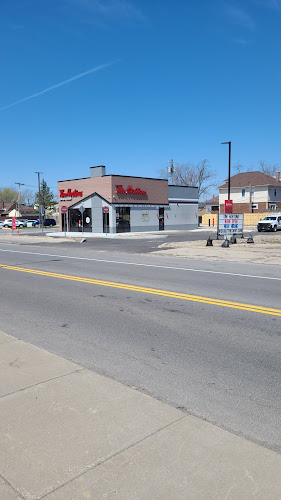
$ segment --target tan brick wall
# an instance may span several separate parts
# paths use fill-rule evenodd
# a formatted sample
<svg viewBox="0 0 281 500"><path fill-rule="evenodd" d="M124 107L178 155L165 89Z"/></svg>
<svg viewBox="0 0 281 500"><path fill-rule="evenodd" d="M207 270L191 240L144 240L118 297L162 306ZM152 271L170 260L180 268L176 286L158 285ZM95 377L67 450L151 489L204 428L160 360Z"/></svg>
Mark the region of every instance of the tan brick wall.
<svg viewBox="0 0 281 500"><path fill-rule="evenodd" d="M65 205L69 207L80 201L90 195L96 192L106 199L110 204L112 199L112 193L111 176L105 176L103 177L97 177L82 179L63 181L58 182L58 191L59 207ZM76 189L78 191L82 191L82 196L74 197L68 201L60 197L60 190L63 189L66 193L69 188L73 191Z"/></svg>
<svg viewBox="0 0 281 500"><path fill-rule="evenodd" d="M136 203L159 204L159 205L168 204L168 184L167 180L152 179L142 178L128 177L118 176L112 176L112 189L113 199L113 203L127 204L128 203ZM132 186L133 190L139 188L143 191L146 191L146 195L122 194L116 193L116 185L122 185L124 190L127 191L128 186Z"/></svg>
<svg viewBox="0 0 281 500"><path fill-rule="evenodd" d="M59 206L64 205L69 207L90 195L96 192L110 203L131 204L138 203L157 204L161 205L168 204L168 184L167 180L152 179L117 176L112 176L97 177L92 177L81 179L58 182L58 190ZM129 185L134 189L140 188L142 191L146 191L146 195L126 194L116 194L116 185L122 185L125 191L126 191ZM63 189L66 193L68 189L82 191L82 196L74 197L68 201L60 197L60 190Z"/></svg>

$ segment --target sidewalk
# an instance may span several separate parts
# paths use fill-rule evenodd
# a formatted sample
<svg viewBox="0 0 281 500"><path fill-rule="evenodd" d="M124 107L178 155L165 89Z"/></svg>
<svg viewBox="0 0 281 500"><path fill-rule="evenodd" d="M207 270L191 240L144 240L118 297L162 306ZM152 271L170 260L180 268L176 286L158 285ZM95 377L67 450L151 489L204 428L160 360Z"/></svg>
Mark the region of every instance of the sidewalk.
<svg viewBox="0 0 281 500"><path fill-rule="evenodd" d="M0 500L26 499L67 500L131 500L240 499L279 499L281 490L281 456L271 451L197 418L182 412L131 388L88 370L76 364L0 332L0 403L1 425L0 450Z"/></svg>
<svg viewBox="0 0 281 500"><path fill-rule="evenodd" d="M113 238L122 239L138 238L142 239L149 238L167 238L169 234L178 233L180 230L164 230L162 231L138 232L110 233L106 233L76 232L54 232L50 233L46 232L46 237L59 238L105 238L109 239ZM198 232L213 233L217 231L217 226L199 226L194 229L184 230L181 231L182 234L191 232L194 233ZM244 233L248 233L256 230L256 227L252 226L244 227Z"/></svg>

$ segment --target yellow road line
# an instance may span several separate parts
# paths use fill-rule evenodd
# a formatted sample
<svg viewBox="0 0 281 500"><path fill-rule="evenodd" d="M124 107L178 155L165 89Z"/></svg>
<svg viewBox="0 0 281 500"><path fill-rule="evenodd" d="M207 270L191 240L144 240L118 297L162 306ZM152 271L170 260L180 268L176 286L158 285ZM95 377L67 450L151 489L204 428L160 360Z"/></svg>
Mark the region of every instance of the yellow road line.
<svg viewBox="0 0 281 500"><path fill-rule="evenodd" d="M121 289L167 297L214 305L236 309L243 310L276 316L281 316L281 310L277 309L236 302L229 301L194 295L168 291L166 290L157 289L114 282L93 279L76 276L62 274L25 268L0 264L0 268L10 270L56 278L103 286L111 287Z"/></svg>

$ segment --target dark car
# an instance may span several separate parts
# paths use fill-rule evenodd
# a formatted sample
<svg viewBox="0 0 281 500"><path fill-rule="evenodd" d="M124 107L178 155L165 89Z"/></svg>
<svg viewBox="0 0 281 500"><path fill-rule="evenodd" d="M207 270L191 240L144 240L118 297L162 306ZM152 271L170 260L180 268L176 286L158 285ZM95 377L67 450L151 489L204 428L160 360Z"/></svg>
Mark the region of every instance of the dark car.
<svg viewBox="0 0 281 500"><path fill-rule="evenodd" d="M56 225L56 221L53 219L44 219L44 226L54 226Z"/></svg>

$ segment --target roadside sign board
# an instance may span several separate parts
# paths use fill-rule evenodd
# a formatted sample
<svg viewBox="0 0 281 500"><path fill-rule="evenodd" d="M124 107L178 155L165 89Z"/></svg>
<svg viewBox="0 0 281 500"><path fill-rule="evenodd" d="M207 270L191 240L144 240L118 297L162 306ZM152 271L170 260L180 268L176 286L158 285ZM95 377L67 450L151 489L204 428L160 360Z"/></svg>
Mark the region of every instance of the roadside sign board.
<svg viewBox="0 0 281 500"><path fill-rule="evenodd" d="M218 217L218 235L228 236L227 235L243 236L243 214L231 214L228 213L224 214L219 214Z"/></svg>
<svg viewBox="0 0 281 500"><path fill-rule="evenodd" d="M109 213L109 208L110 207L106 206L104 207L103 208L103 212L105 213Z"/></svg>
<svg viewBox="0 0 281 500"><path fill-rule="evenodd" d="M61 212L65 214L68 212L68 207L66 206L62 206L61 208Z"/></svg>
<svg viewBox="0 0 281 500"><path fill-rule="evenodd" d="M16 216L12 217L12 231L15 231L16 229L16 217L14 217Z"/></svg>
<svg viewBox="0 0 281 500"><path fill-rule="evenodd" d="M232 214L233 212L233 201L231 200L225 200L225 214Z"/></svg>

